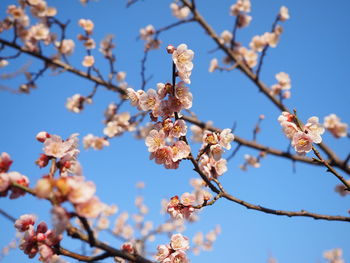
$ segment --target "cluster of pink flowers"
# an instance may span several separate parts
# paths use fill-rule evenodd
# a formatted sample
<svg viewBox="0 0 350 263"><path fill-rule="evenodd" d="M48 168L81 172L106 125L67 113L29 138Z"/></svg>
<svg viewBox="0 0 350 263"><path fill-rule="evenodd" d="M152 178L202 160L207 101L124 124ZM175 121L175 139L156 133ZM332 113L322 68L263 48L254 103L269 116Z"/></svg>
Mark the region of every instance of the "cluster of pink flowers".
<svg viewBox="0 0 350 263"><path fill-rule="evenodd" d="M172 58L177 70L177 74L185 83L190 84L190 78L193 67L193 65L192 61L194 56L194 52L192 50L188 49L186 44L180 44L176 49L172 46L168 46L168 52L172 54Z"/></svg>
<svg viewBox="0 0 350 263"><path fill-rule="evenodd" d="M91 218L96 218L102 211L105 205L95 196L96 188L94 183L90 181L85 181L83 176L70 176L60 177L56 179L46 176L45 176L38 180L35 188L35 192L38 197L43 198L54 198L56 202L61 203L67 201L73 204L78 215Z"/></svg>
<svg viewBox="0 0 350 263"><path fill-rule="evenodd" d="M68 98L66 104L66 108L70 111L76 113L80 113L84 108L84 104L86 103L91 104L92 102L91 98L87 97L85 97L79 94L76 94L71 97Z"/></svg>
<svg viewBox="0 0 350 263"><path fill-rule="evenodd" d="M43 198L53 198L58 202L63 202L67 200L73 204L77 212L80 216L96 218L103 209L103 205L96 196L94 196L96 189L93 182L85 182L82 176L82 170L77 158L79 153L78 146L78 141L77 134L72 134L67 140L63 141L59 135L51 135L46 132L39 132L36 139L44 144L43 153L36 162L41 167L45 167L52 158L58 159L55 165L59 168L60 177L56 179L52 176L44 176L40 179L38 181L35 188L36 196Z"/></svg>
<svg viewBox="0 0 350 263"><path fill-rule="evenodd" d="M345 263L344 259L341 257L343 257L343 253L342 249L338 248L337 248L330 250L326 251L323 253L323 257L327 260L328 260L328 263Z"/></svg>
<svg viewBox="0 0 350 263"><path fill-rule="evenodd" d="M259 159L260 155L259 157L255 157L251 155L247 154L244 155L245 163L241 165L240 164L240 169L243 169L241 170L246 171L248 165L253 167L255 168L259 168L260 166L260 157Z"/></svg>
<svg viewBox="0 0 350 263"><path fill-rule="evenodd" d="M279 41L280 35L281 35L283 31L282 27L278 25L278 26L275 27L274 32L265 32L263 35L259 36L254 36L249 44L253 51L260 52L267 46L272 47L272 48L276 47Z"/></svg>
<svg viewBox="0 0 350 263"><path fill-rule="evenodd" d="M87 134L83 139L83 145L85 149L92 148L95 150L99 150L104 149L102 148L110 145L108 140L102 137L95 136L92 134Z"/></svg>
<svg viewBox="0 0 350 263"><path fill-rule="evenodd" d="M50 134L44 131L37 133L36 139L40 142L44 144L43 150L45 154L41 154L36 163L40 168L46 167L49 161L54 158L58 159L57 165L59 169L61 176L65 176L69 174L74 174L81 175L81 168L80 164L77 160L77 157L80 151L78 149L78 134L73 134L66 140L62 140L61 136Z"/></svg>
<svg viewBox="0 0 350 263"><path fill-rule="evenodd" d="M106 120L105 121L106 126L103 131L106 136L110 138L114 137L119 136L125 132L126 131L132 131L135 129L135 125L131 122L131 117L129 113L125 112L117 114L117 106L115 103L111 103L107 108L104 115L105 115Z"/></svg>
<svg viewBox="0 0 350 263"><path fill-rule="evenodd" d="M348 125L345 123L341 122L339 117L338 116L334 114L330 114L330 115L325 117L324 120L324 124L323 124L326 129L332 133L334 137L338 138L347 136L348 132Z"/></svg>
<svg viewBox="0 0 350 263"><path fill-rule="evenodd" d="M167 211L171 216L172 218L177 219L189 219L192 214L194 210L193 206L196 200L195 194L185 193L183 194L182 194L180 199L176 196L172 197L170 201L167 206Z"/></svg>
<svg viewBox="0 0 350 263"><path fill-rule="evenodd" d="M309 118L306 124L300 129L298 126L294 115L288 112L283 112L278 118L279 123L282 127L283 131L288 138L291 139L291 144L294 148L296 152L300 154L304 154L312 150L312 144L315 143L317 144L322 142L322 138L321 136L324 132L324 128L319 122L318 117L313 117Z"/></svg>
<svg viewBox="0 0 350 263"><path fill-rule="evenodd" d="M252 19L252 17L246 14L249 13L251 10L251 5L250 0L237 0L237 2L230 7L230 14L234 16L237 16L237 24L238 28L242 28L248 26Z"/></svg>
<svg viewBox="0 0 350 263"><path fill-rule="evenodd" d="M29 0L27 1L22 1L20 6L13 5L9 5L7 9L8 16L2 21L0 21L0 31L7 30L13 27L16 27L16 33L19 38L24 42L25 48L31 51L39 51L38 43L41 41L47 45L54 42L56 38L54 34L51 34L48 25L48 17L52 17L56 15L57 11L54 7L48 7L46 2L43 0ZM41 21L35 25L30 26L30 21L29 17L26 13L26 7L29 7L32 15Z"/></svg>
<svg viewBox="0 0 350 263"><path fill-rule="evenodd" d="M157 122L153 127L146 138L145 143L147 147L148 145L148 150L151 154L149 159L155 159L156 164L164 164L165 168L170 169L177 169L181 160L188 157L190 153L190 149L189 145L185 142L179 139L181 136L185 136L187 131L187 127L184 121L179 119L174 122L169 118L161 122Z"/></svg>
<svg viewBox="0 0 350 263"><path fill-rule="evenodd" d="M212 230L205 235L201 232L196 233L192 239L193 244L194 242L194 246L192 249L194 254L198 255L199 254L201 250L203 250L207 251L212 249L213 247L214 242L216 241L218 235L221 233L221 229L219 225L217 225L214 230Z"/></svg>
<svg viewBox="0 0 350 263"><path fill-rule="evenodd" d="M10 199L15 199L19 197L24 195L25 193L24 191L18 188L12 186L12 183L20 184L21 185L27 187L29 186L29 180L26 176L14 171L12 172L8 172L9 169L13 161L12 161L10 156L8 153L4 152L0 154L0 197L5 197L7 196L9 192L11 192L10 197Z"/></svg>
<svg viewBox="0 0 350 263"><path fill-rule="evenodd" d="M224 129L220 133L208 131L205 131L202 140L203 143L200 152L202 153L199 160L199 165L203 173L205 173L208 178L216 178L221 175L227 171L227 163L226 159L222 158L222 156L224 149L231 150L231 143L234 139L234 135L231 133L231 129Z"/></svg>
<svg viewBox="0 0 350 263"><path fill-rule="evenodd" d="M190 9L186 6L181 6L181 7L176 3L174 2L170 4L170 8L172 12L172 15L179 19L184 19L188 17L190 13Z"/></svg>
<svg viewBox="0 0 350 263"><path fill-rule="evenodd" d="M180 138L186 135L187 131L186 123L182 119L172 120L183 109L189 109L192 105L192 94L182 81L174 86L169 83L157 83L157 91L151 88L146 92L142 90L135 91L131 88L128 88L128 96L132 105L143 111L150 111L151 119L157 123L149 127L146 139L146 143L148 150L151 154L150 158L155 160L157 164L162 164L169 169L176 169L182 159L186 158L190 153L190 146ZM173 60L178 70L179 77L181 71L189 75L193 67L192 63L187 56L182 48L174 60L174 55L177 49L173 53ZM160 116L163 120L156 122Z"/></svg>
<svg viewBox="0 0 350 263"><path fill-rule="evenodd" d="M273 85L271 88L270 93L273 96L277 96L277 95L281 96L286 99L290 98L291 96L290 90L291 88L291 82L290 78L288 74L284 72L281 72L275 75L275 76L278 83Z"/></svg>
<svg viewBox="0 0 350 263"><path fill-rule="evenodd" d="M189 244L189 239L181 234L174 234L171 238L170 244L164 245L159 245L157 248L158 252L156 256L155 257L156 260L162 263L188 263L189 261L186 254L186 250L190 249Z"/></svg>
<svg viewBox="0 0 350 263"><path fill-rule="evenodd" d="M24 251L24 253L28 255L29 258L34 258L39 251L40 256L39 260L46 263L50 262L55 254L54 248L53 247L59 243L63 236L57 234L56 232L49 229L48 228L45 222L39 223L35 230L34 225L36 220L36 216L27 214L22 216L15 222L15 226L18 231L23 234L20 243L19 248Z"/></svg>
<svg viewBox="0 0 350 263"><path fill-rule="evenodd" d="M178 119L178 115L182 109L188 109L192 107L192 95L185 83L190 83L189 77L193 68L192 58L194 54L192 50L188 50L186 44L181 44L176 48L172 46L168 46L167 51L172 54L172 58L177 70L176 74L183 80L174 86L169 83L157 83L157 91L151 88L146 92L142 90L135 91L131 88L128 88L128 96L132 105L143 111L151 111L151 120L156 121L160 116L163 120L157 122L150 128L147 136L145 142L148 147L148 150L151 154L150 158L155 160L157 164L162 164L169 169L176 169L182 159L187 158L190 153L190 146L181 138L187 134L187 128L186 124L183 120ZM175 121L171 119L177 117Z"/></svg>
<svg viewBox="0 0 350 263"><path fill-rule="evenodd" d="M84 35L80 34L77 36L78 40L83 42L84 46L87 51L88 55L85 56L81 64L85 67L91 67L94 65L95 61L94 57L91 54L91 50L96 48L96 45L94 40L91 36L93 32L94 26L94 22L88 19L80 19L78 23L84 30L85 34Z"/></svg>
<svg viewBox="0 0 350 263"><path fill-rule="evenodd" d="M152 24L148 25L144 28L141 28L139 34L140 32L140 38L145 41L145 48L146 50L151 49L158 49L160 45L161 42L158 39L154 38L156 31Z"/></svg>

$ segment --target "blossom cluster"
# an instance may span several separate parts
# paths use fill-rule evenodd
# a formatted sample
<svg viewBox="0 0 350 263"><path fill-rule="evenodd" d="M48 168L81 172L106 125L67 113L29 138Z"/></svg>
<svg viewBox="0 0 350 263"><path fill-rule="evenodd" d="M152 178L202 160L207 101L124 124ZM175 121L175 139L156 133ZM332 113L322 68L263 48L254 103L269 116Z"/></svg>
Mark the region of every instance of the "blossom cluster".
<svg viewBox="0 0 350 263"><path fill-rule="evenodd" d="M57 164L61 176L66 176L72 174L81 175L81 166L77 159L77 157L80 152L78 149L78 134L73 134L66 140L62 140L61 136L50 134L44 131L37 133L36 139L40 142L44 144L43 150L44 154L41 154L35 163L41 168L46 167L50 160L57 159Z"/></svg>
<svg viewBox="0 0 350 263"><path fill-rule="evenodd" d="M347 136L348 124L341 122L339 117L338 116L334 114L330 114L324 118L324 124L323 124L326 129L332 133L334 137L338 138Z"/></svg>
<svg viewBox="0 0 350 263"><path fill-rule="evenodd" d="M36 195L41 198L53 198L57 203L61 203L65 201L71 202L74 206L78 215L86 217L96 218L101 212L104 206L95 195L96 188L94 182L86 182L82 174L82 170L80 164L77 159L79 153L78 146L78 141L77 134L72 134L66 141L62 140L60 136L48 134L47 132L40 132L37 136L37 140L44 143L43 153L36 162L41 167L45 167L51 159L59 169L60 175L57 179L53 177L53 174L43 176L37 183L35 189Z"/></svg>
<svg viewBox="0 0 350 263"><path fill-rule="evenodd" d="M42 0L30 0L26 1L21 1L21 4L19 6L13 5L9 5L7 9L8 15L4 20L0 21L0 32L11 29L11 28L15 27L16 35L21 39L24 44L24 46L27 50L36 52L40 50L39 47L39 42L43 42L46 46L54 42L56 37L54 34L50 33L48 19L56 15L57 11L56 9L47 5L46 1ZM26 14L26 10L27 6L30 10L31 15L39 20L39 23L34 25L30 25L30 19L28 14Z"/></svg>
<svg viewBox="0 0 350 263"><path fill-rule="evenodd" d="M195 195L193 194L187 193L183 193L180 200L178 196L173 196L167 206L167 211L171 216L172 218L177 219L189 219L192 214L194 210L193 206L195 202Z"/></svg>
<svg viewBox="0 0 350 263"><path fill-rule="evenodd" d="M75 94L67 99L66 106L67 109L72 112L77 113L81 112L84 108L84 103L86 103L91 104L92 102L91 98L87 97L85 97L79 94Z"/></svg>
<svg viewBox="0 0 350 263"><path fill-rule="evenodd" d="M323 256L327 261L328 259L328 263L343 263L345 262L343 258L342 259L343 253L342 249L338 248L335 249L329 250L324 252Z"/></svg>
<svg viewBox="0 0 350 263"><path fill-rule="evenodd" d="M145 41L145 50L154 49L158 49L160 45L161 42L156 38L155 37L156 31L153 25L149 24L151 25L147 25L145 28L141 28L139 34L140 32L140 38Z"/></svg>
<svg viewBox="0 0 350 263"><path fill-rule="evenodd" d="M135 128L135 126L131 120L131 115L127 112L120 113L118 114L117 112L118 108L116 104L114 103L110 103L112 104L109 104L104 114L106 119L105 122L106 126L103 131L103 132L106 136L110 138L114 137L119 136L126 131L133 131Z"/></svg>
<svg viewBox="0 0 350 263"><path fill-rule="evenodd" d="M184 19L188 17L190 13L190 9L186 6L180 6L176 3L174 2L170 4L170 8L172 12L172 15L181 20L182 19Z"/></svg>
<svg viewBox="0 0 350 263"><path fill-rule="evenodd" d="M249 13L251 10L251 5L250 0L237 0L237 2L230 7L230 14L237 17L237 26L238 28L242 28L248 26L252 19L253 18L246 13Z"/></svg>
<svg viewBox="0 0 350 263"><path fill-rule="evenodd" d="M222 154L224 153L224 149L231 150L231 143L234 139L234 135L231 133L231 129L224 129L219 133L206 130L203 135L202 140L202 146L200 150L199 166L201 170L209 179L216 178L221 175L227 171L227 163L226 159L222 158Z"/></svg>
<svg viewBox="0 0 350 263"><path fill-rule="evenodd" d="M189 242L188 238L179 233L171 236L170 244L163 245L159 245L157 248L158 252L156 256L155 257L156 260L162 263L188 263L189 261L186 254L186 249L187 251L190 247L189 246Z"/></svg>
<svg viewBox="0 0 350 263"><path fill-rule="evenodd" d="M291 90L291 82L290 78L288 74L284 72L281 72L275 75L275 76L278 83L273 85L271 88L270 93L273 96L278 96L276 95L283 96L281 97L287 99L291 97L290 88Z"/></svg>
<svg viewBox="0 0 350 263"><path fill-rule="evenodd" d="M201 232L197 232L192 239L194 246L192 249L194 253L194 254L198 255L200 252L200 250L204 250L207 251L212 249L213 247L214 242L216 241L217 237L221 232L221 229L219 225L217 225L214 230L209 231L204 237L204 234Z"/></svg>
<svg viewBox="0 0 350 263"><path fill-rule="evenodd" d="M177 70L177 74L185 83L190 84L190 78L193 67L193 63L192 62L194 54L193 50L188 49L186 44L181 44L175 49L171 45L170 49L168 46L168 53L171 49L170 53L172 53L172 58Z"/></svg>
<svg viewBox="0 0 350 263"><path fill-rule="evenodd" d="M34 226L36 219L34 215L25 214L15 221L15 228L21 233L23 233L20 243L19 248L24 251L24 253L28 255L29 258L34 258L39 251L40 256L39 260L46 263L51 262L56 255L53 247L59 243L63 236L57 234L55 231L48 229L48 228L45 222L40 222L35 229Z"/></svg>
<svg viewBox="0 0 350 263"><path fill-rule="evenodd" d="M178 117L182 109L188 109L192 107L192 94L186 86L183 80L177 84L173 85L169 83L157 83L157 90L151 89L146 91L142 90L135 91L131 88L126 89L132 106L136 106L140 111L150 111L151 120L157 123L149 127L145 142L149 152L151 152L150 159L155 159L156 164L162 164L168 169L176 169L182 159L187 158L190 153L190 146L181 138L187 134L187 127L185 122ZM173 62L177 70L176 74L182 79L190 77L193 66L192 60L193 56L193 50L188 50L186 44L180 44L177 49L171 46L172 52ZM161 117L161 121L157 120ZM171 120L175 117L175 121Z"/></svg>
<svg viewBox="0 0 350 263"><path fill-rule="evenodd" d="M324 132L324 128L319 122L318 117L313 117L309 118L306 124L301 127L298 126L303 124L298 124L295 115L288 112L283 112L278 118L279 123L282 127L283 131L287 138L291 139L291 144L295 150L299 154L304 154L311 151L313 146L311 145L314 143L318 144L322 142L322 138L321 136Z"/></svg>
<svg viewBox="0 0 350 263"><path fill-rule="evenodd" d="M19 173L15 171L9 172L8 171L13 161L12 160L9 154L5 152L3 152L0 156L0 197L5 197L7 196L9 192L11 192L10 197L10 199L15 199L19 197L24 195L25 193L24 191L11 185L14 183L27 187L29 186L29 181L28 177Z"/></svg>

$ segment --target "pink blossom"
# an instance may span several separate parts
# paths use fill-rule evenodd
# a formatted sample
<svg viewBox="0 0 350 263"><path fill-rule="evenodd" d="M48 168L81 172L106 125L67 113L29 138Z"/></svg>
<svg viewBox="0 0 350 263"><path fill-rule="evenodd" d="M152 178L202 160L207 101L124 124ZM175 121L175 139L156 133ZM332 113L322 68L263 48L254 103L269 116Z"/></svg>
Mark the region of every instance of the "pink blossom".
<svg viewBox="0 0 350 263"><path fill-rule="evenodd" d="M220 141L219 142L221 147L226 148L224 149L230 150L231 148L231 143L234 139L234 135L231 133L231 129L224 129L220 134L219 139L220 137Z"/></svg>
<svg viewBox="0 0 350 263"><path fill-rule="evenodd" d="M227 163L226 159L221 159L215 163L215 167L216 173L220 176L226 172L227 170Z"/></svg>
<svg viewBox="0 0 350 263"><path fill-rule="evenodd" d="M47 263L51 262L51 258L53 257L54 253L52 248L44 244L40 244L42 245L39 245L39 253L40 255L39 260L43 262Z"/></svg>
<svg viewBox="0 0 350 263"><path fill-rule="evenodd" d="M289 11L287 7L283 6L280 9L279 15L279 19L282 21L286 21L286 20L290 19Z"/></svg>
<svg viewBox="0 0 350 263"><path fill-rule="evenodd" d="M287 138L292 139L293 137L299 130L296 124L292 122L286 121L282 122L281 123L282 129Z"/></svg>
<svg viewBox="0 0 350 263"><path fill-rule="evenodd" d="M188 49L186 44L180 44L174 52L173 51L172 57L173 61L175 64L179 72L185 72L192 71L193 67L192 58L193 60L194 53L192 50Z"/></svg>
<svg viewBox="0 0 350 263"><path fill-rule="evenodd" d="M216 161L220 160L223 152L224 151L220 145L218 144L214 144L216 145L211 145L210 148L210 154L214 159Z"/></svg>
<svg viewBox="0 0 350 263"><path fill-rule="evenodd" d="M11 158L9 154L5 152L2 152L0 156L0 173L6 173L9 169L11 165L13 163L13 159L12 161Z"/></svg>
<svg viewBox="0 0 350 263"><path fill-rule="evenodd" d="M139 104L141 109L145 111L152 110L153 110L158 106L160 102L156 91L154 89L150 89L146 92L148 93L143 93L139 98Z"/></svg>
<svg viewBox="0 0 350 263"><path fill-rule="evenodd" d="M172 15L179 19L185 19L190 13L190 9L186 6L181 7L179 6L175 3L171 3L170 6L171 12L172 10Z"/></svg>
<svg viewBox="0 0 350 263"><path fill-rule="evenodd" d="M183 141L176 141L172 147L171 146L172 152L172 160L173 162L177 162L177 161L188 157L190 153L190 148L188 144Z"/></svg>
<svg viewBox="0 0 350 263"><path fill-rule="evenodd" d="M185 206L190 206L194 204L195 200L195 195L193 194L191 194L187 192L181 195L181 203Z"/></svg>
<svg viewBox="0 0 350 263"><path fill-rule="evenodd" d="M27 214L20 216L20 218L15 221L15 225L16 229L20 232L23 232L29 229L29 227L34 225L36 220L36 216L31 214Z"/></svg>
<svg viewBox="0 0 350 263"><path fill-rule="evenodd" d="M17 172L9 172L8 175L11 181L11 183L16 183L26 187L30 186L29 185L29 181L28 177ZM10 199L14 199L19 197L25 195L26 192L25 191L15 187L11 187L12 192L10 196Z"/></svg>
<svg viewBox="0 0 350 263"><path fill-rule="evenodd" d="M168 165L172 163L173 152L170 146L164 146L151 153L150 159L155 159L155 162L158 164L168 164Z"/></svg>
<svg viewBox="0 0 350 263"><path fill-rule="evenodd" d="M68 141L63 141L60 136L56 135L53 135L45 141L43 150L46 155L51 156L56 158L60 158L64 156L68 151L71 147L71 143Z"/></svg>
<svg viewBox="0 0 350 263"><path fill-rule="evenodd" d="M39 132L36 136L36 139L40 142L42 143L45 142L46 139L49 138L50 138L50 134L45 131L43 131Z"/></svg>
<svg viewBox="0 0 350 263"><path fill-rule="evenodd" d="M94 183L90 181L88 182L84 181L84 178L80 176L72 176L74 177L69 177L68 184L70 188L70 191L68 195L68 199L71 203L76 204L80 204L88 202L93 196L94 195L96 191L96 187Z"/></svg>
<svg viewBox="0 0 350 263"><path fill-rule="evenodd" d="M141 28L140 31L140 38L146 41L150 41L152 35L156 32L153 26L154 25L149 25L144 28Z"/></svg>
<svg viewBox="0 0 350 263"><path fill-rule="evenodd" d="M170 254L170 250L168 246L166 245L158 245L157 249L158 251L155 257L156 260L161 262L162 261L166 259L169 255Z"/></svg>
<svg viewBox="0 0 350 263"><path fill-rule="evenodd" d="M180 250L188 250L189 248L189 239L181 234L180 233L172 235L171 239L171 243L170 244L172 249L177 251Z"/></svg>
<svg viewBox="0 0 350 263"><path fill-rule="evenodd" d="M237 0L237 2L230 7L230 13L231 15L236 16L242 12L250 12L251 10L251 5L250 0Z"/></svg>
<svg viewBox="0 0 350 263"><path fill-rule="evenodd" d="M185 252L181 250L178 250L176 251L169 256L170 262L173 263L188 263L189 261L187 257Z"/></svg>
<svg viewBox="0 0 350 263"><path fill-rule="evenodd" d="M313 138L308 134L305 133L301 131L298 131L293 137L291 145L295 148L295 151L301 154L304 154L311 151L312 149Z"/></svg>
<svg viewBox="0 0 350 263"><path fill-rule="evenodd" d="M180 120L176 120L174 124L173 125L172 129L170 131L169 135L172 137L178 138L182 136L185 136L187 132L187 127L185 122L186 121L178 119Z"/></svg>
<svg viewBox="0 0 350 263"><path fill-rule="evenodd" d="M81 26L88 34L91 34L94 27L94 23L91 20L87 19L80 19L78 23L80 27Z"/></svg>
<svg viewBox="0 0 350 263"><path fill-rule="evenodd" d="M103 206L99 199L95 196L91 198L91 199L84 203L77 204L75 207L78 214L79 215L85 217L91 218L95 218L102 212L103 208Z"/></svg>
<svg viewBox="0 0 350 263"><path fill-rule="evenodd" d="M95 61L94 57L90 55L86 55L88 56L85 56L82 62L82 65L85 67L92 67L94 65Z"/></svg>
<svg viewBox="0 0 350 263"><path fill-rule="evenodd" d="M321 135L323 134L325 130L323 126L319 123L319 118L314 116L310 118L309 118L307 122L304 127L305 129L312 138L314 143L321 143L322 141Z"/></svg>
<svg viewBox="0 0 350 263"><path fill-rule="evenodd" d="M193 97L191 92L189 92L189 88L185 86L185 83L181 81L176 85L175 92L175 97L181 102L182 106L184 109L188 109L192 107L192 101Z"/></svg>
<svg viewBox="0 0 350 263"><path fill-rule="evenodd" d="M330 114L324 118L324 127L332 133L334 137L338 138L347 136L348 125L346 123L342 123L337 115L333 114Z"/></svg>
<svg viewBox="0 0 350 263"><path fill-rule="evenodd" d="M146 138L145 143L147 147L148 145L148 151L150 152L154 152L161 148L165 146L165 134L163 130L158 131L156 130L151 130Z"/></svg>

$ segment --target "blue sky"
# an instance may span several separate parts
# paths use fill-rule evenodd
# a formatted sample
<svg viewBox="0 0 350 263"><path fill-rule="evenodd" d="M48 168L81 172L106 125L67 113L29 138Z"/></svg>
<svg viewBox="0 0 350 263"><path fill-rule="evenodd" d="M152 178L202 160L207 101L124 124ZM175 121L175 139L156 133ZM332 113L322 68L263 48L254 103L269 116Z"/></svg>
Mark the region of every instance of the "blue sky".
<svg viewBox="0 0 350 263"><path fill-rule="evenodd" d="M330 6L330 1L252 0L252 19L250 27L238 31L237 40L247 46L252 37L268 31L280 6L285 5L290 9L291 19L283 24L284 32L277 48L268 50L261 77L268 86L274 84L276 73L283 71L288 73L292 80L292 98L285 103L290 108L296 108L304 121L311 116L318 116L321 120L330 113L335 113L345 122L350 123L349 107L350 89L349 51L350 31L349 1L340 1ZM348 223L319 221L307 218L292 218L273 216L249 210L225 200L220 200L214 205L203 210L199 222L189 225L184 234L190 237L197 231L209 231L219 223L223 229L212 252L204 252L199 256L191 256L191 262L233 261L254 263L266 261L269 255L273 255L279 262L288 263L325 262L322 258L322 251L338 247L343 248L345 261L350 263L349 234L350 227ZM208 74L209 61L214 57L222 59L222 52L207 53L216 46L197 24L188 24L164 33L160 36L162 48L150 53L145 74L153 76L146 88L154 88L157 82L171 81L171 60L163 48L168 44L176 45L186 43L195 53L190 89L194 96L193 109L202 121L212 120L217 127L226 128L237 122L236 134L248 139L252 138L252 131L259 115L264 113L266 118L262 124L262 132L258 136L258 142L281 149L287 149L288 142L282 133L276 119L280 113L257 89L247 78L237 71ZM1 128L0 133L0 152L8 152L14 160L12 170L28 175L32 184L46 172L33 165L43 146L34 140L37 132L43 130L66 137L77 131L82 137L89 133L102 136L103 111L109 103L118 101L117 94L99 88L93 102L79 115L67 111L64 106L67 98L77 93L88 95L94 87L92 83L66 73L55 76L49 73L37 82L38 88L27 95L16 95L0 91ZM134 139L132 134L126 134L111 141L111 146L102 151L81 150L80 158L86 179L95 181L98 195L105 203L116 203L122 211L135 212L134 199L137 193L134 185L139 181L144 181L146 185L144 191L145 201L151 210L148 219L158 224L165 219L159 214L160 200L192 190L188 183L191 178L197 177L190 164L183 162L177 171L169 171L151 161L143 141ZM348 215L349 197L342 198L333 192L338 181L324 169L298 163L294 174L291 162L271 156L263 159L261 169L250 168L246 173L239 169L244 153L257 154L254 150L241 148L235 159L229 162L229 170L221 179L226 189L241 199L272 208L288 210L304 210L335 215ZM67 35L74 39L81 30L77 25L79 18L89 18L95 22L94 37L97 43L108 33L115 34L116 45L117 69L127 72L127 82L136 89L140 86L140 63L143 53L143 42L136 40L140 28L152 23L157 29L177 20L170 15L169 1L144 0L127 9L124 1L101 0L82 7L78 0L53 1L49 4L58 8L58 17L65 21L70 18L71 22ZM234 1L197 1L198 9L218 33L232 28L233 18L228 15L230 6ZM29 196L12 201L5 198L0 198L0 207L15 216L27 213L36 213L43 221L49 218L49 204ZM343 158L349 153L349 139L345 138L338 140L326 133L322 139ZM5 245L16 235L12 224L0 216L0 248ZM0 74L13 71L29 62L33 71L43 66L31 57L23 56L17 61L10 61L9 67L0 69ZM6 263L29 260L21 251L15 250L2 260ZM71 63L79 68L84 55L81 44L77 43L76 53L71 57ZM95 49L96 63L105 73L108 66ZM14 88L24 80L19 78L7 81L1 80L1 84ZM2 0L0 14L4 18L6 6L14 1ZM63 245L79 250L80 244L64 240ZM121 244L105 234L102 238L117 247ZM149 246L153 252L156 244L167 242L163 237ZM122 111L136 111L126 104ZM8 34L0 34L3 39Z"/></svg>

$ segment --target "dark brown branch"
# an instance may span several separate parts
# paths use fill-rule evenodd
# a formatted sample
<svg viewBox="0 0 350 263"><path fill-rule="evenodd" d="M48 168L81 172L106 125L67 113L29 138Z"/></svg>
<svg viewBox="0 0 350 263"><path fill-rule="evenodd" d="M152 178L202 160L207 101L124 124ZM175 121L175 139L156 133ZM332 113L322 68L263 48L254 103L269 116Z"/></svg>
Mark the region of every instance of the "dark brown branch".
<svg viewBox="0 0 350 263"><path fill-rule="evenodd" d="M87 256L78 254L68 250L60 246L57 247L55 247L55 252L59 255L61 255L76 259L77 260L85 262L93 262L104 259L113 256L106 252L101 254L97 256Z"/></svg>
<svg viewBox="0 0 350 263"><path fill-rule="evenodd" d="M49 65L50 65L61 68L76 75L90 80L98 84L103 86L112 91L118 92L123 95L126 95L126 91L124 88L110 84L101 79L101 78L90 75L71 66L61 61L56 59L52 59L41 54L29 51L18 45L10 42L4 39L0 39L0 43L13 48L38 59L43 61Z"/></svg>
<svg viewBox="0 0 350 263"><path fill-rule="evenodd" d="M241 205L249 209L250 209L270 214L292 217L310 217L315 219L319 219L331 221L341 221L350 222L350 217L340 216L333 216L314 213L309 212L304 210L298 211L293 211L277 210L268 208L250 203L233 196L228 193L222 188L221 184L217 184L221 190L216 187L212 183L207 177L200 169L199 165L195 160L191 154L189 158L192 163L194 167L194 169L206 183L212 191L218 194L221 194L223 198Z"/></svg>
<svg viewBox="0 0 350 263"><path fill-rule="evenodd" d="M236 135L235 136L235 141L240 144L247 147L266 152L266 153L296 161L320 166L320 163L314 162L312 158L307 157L298 155L294 155L288 152L283 151L276 149L257 143L253 141L247 140ZM182 119L186 121L196 125L202 128L219 133L221 133L221 129L216 128L208 125L206 123L202 122L195 118L190 116L182 116ZM344 167L343 162L333 160L330 164L341 169L348 174L350 174L350 167Z"/></svg>
<svg viewBox="0 0 350 263"><path fill-rule="evenodd" d="M16 220L16 218L15 218L0 208L0 214L2 215L9 220L14 223Z"/></svg>
<svg viewBox="0 0 350 263"><path fill-rule="evenodd" d="M153 263L153 262L141 256L124 252L120 250L114 248L98 240L96 240L94 247L100 248L108 253L112 256L115 257L119 257L123 258L132 262L141 263ZM67 229L67 234L73 238L79 239L87 243L89 243L89 237L81 232L76 228L70 225Z"/></svg>

